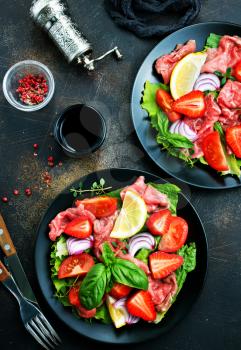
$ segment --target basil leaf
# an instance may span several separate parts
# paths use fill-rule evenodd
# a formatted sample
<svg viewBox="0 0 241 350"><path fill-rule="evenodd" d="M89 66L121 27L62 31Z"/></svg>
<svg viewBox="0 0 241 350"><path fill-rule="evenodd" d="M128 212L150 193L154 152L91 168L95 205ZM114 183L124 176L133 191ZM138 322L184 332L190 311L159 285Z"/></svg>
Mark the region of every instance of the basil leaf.
<svg viewBox="0 0 241 350"><path fill-rule="evenodd" d="M105 266L101 263L97 263L99 264L94 265L85 277L81 285L79 295L81 303L86 309L90 310L97 307L101 302L105 292L107 281L107 277L106 270Z"/></svg>
<svg viewBox="0 0 241 350"><path fill-rule="evenodd" d="M109 313L107 306L104 304L102 305L101 306L97 308L96 313L94 317L96 319L101 321L102 323L107 324L112 324L112 320Z"/></svg>
<svg viewBox="0 0 241 350"><path fill-rule="evenodd" d="M110 267L107 267L106 270L106 293L108 293L112 288L114 283L112 277L112 275Z"/></svg>
<svg viewBox="0 0 241 350"><path fill-rule="evenodd" d="M104 243L103 246L103 250L102 257L104 262L107 266L114 262L115 258L114 252L113 252L108 243Z"/></svg>
<svg viewBox="0 0 241 350"><path fill-rule="evenodd" d="M112 275L114 280L119 283L129 286L133 288L148 290L148 280L146 275L143 270L130 261L118 258L117 257L115 262L111 267Z"/></svg>

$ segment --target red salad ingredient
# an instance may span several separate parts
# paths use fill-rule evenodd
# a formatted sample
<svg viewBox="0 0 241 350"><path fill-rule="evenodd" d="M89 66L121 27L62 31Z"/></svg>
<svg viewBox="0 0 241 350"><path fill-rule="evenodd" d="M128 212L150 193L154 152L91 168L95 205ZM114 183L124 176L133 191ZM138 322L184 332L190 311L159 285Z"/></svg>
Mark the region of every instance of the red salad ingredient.
<svg viewBox="0 0 241 350"><path fill-rule="evenodd" d="M148 230L154 235L163 235L167 233L171 220L171 213L168 209L164 209L164 210L159 211L152 214L148 219L146 223Z"/></svg>
<svg viewBox="0 0 241 350"><path fill-rule="evenodd" d="M202 145L202 149L204 154L205 159L211 167L218 171L227 171L229 168L227 162L221 142L220 137L218 131L214 131L210 133L203 139Z"/></svg>
<svg viewBox="0 0 241 350"><path fill-rule="evenodd" d="M149 257L149 263L153 278L156 279L164 278L166 277L181 266L183 262L183 257L175 254L171 254L159 251L152 253Z"/></svg>
<svg viewBox="0 0 241 350"><path fill-rule="evenodd" d="M159 244L158 248L160 251L169 252L175 252L183 246L187 238L188 232L188 225L186 221L182 218L177 216L172 216L170 220L170 224L167 233L163 235L163 236Z"/></svg>
<svg viewBox="0 0 241 350"><path fill-rule="evenodd" d="M157 311L167 311L167 309L171 306L172 298L176 293L178 288L176 280L176 276L175 273L173 273L167 277L166 278L161 280L157 279L152 279L154 278L150 276L148 277L149 285L148 290L152 297L152 300L154 304Z"/></svg>
<svg viewBox="0 0 241 350"><path fill-rule="evenodd" d="M171 75L172 72L177 63L184 57L189 54L196 51L196 44L195 40L189 40L185 45L181 44L177 45L176 49L169 54L164 55L157 59L155 64L155 68L158 74L160 74L163 78L164 83L167 84L169 83Z"/></svg>
<svg viewBox="0 0 241 350"><path fill-rule="evenodd" d="M208 56L206 61L201 70L203 72L207 72L214 73L215 71L219 71L222 73L226 72L227 68L231 67L231 68L235 66L241 59L241 38L234 36L224 35L221 39L219 43L219 48L208 48L207 51Z"/></svg>
<svg viewBox="0 0 241 350"><path fill-rule="evenodd" d="M50 222L49 227L50 228L49 237L52 241L55 241L57 237L58 237L63 233L66 226L66 225L74 219L82 215L84 215L88 217L93 223L95 219L95 217L90 211L86 210L85 210L83 205L80 205L76 208L69 208L66 210L61 212Z"/></svg>
<svg viewBox="0 0 241 350"><path fill-rule="evenodd" d="M196 118L203 117L203 116L205 112L205 105L204 96L203 92L196 90L195 92L195 90L181 97L175 101L174 102L172 106L173 110L179 113L181 113L185 115L190 118Z"/></svg>
<svg viewBox="0 0 241 350"><path fill-rule="evenodd" d="M226 129L226 141L228 145L236 156L239 158L241 158L241 125L240 125L232 127Z"/></svg>
<svg viewBox="0 0 241 350"><path fill-rule="evenodd" d="M45 98L48 92L48 87L46 79L41 75L26 74L23 78L18 81L19 85L16 91L19 95L20 100L27 105L35 105L41 103Z"/></svg>
<svg viewBox="0 0 241 350"><path fill-rule="evenodd" d="M178 113L172 110L172 105L174 101L172 97L169 93L162 89L158 89L156 93L156 101L159 106L166 114L170 122L174 122L182 117L181 114Z"/></svg>
<svg viewBox="0 0 241 350"><path fill-rule="evenodd" d="M110 292L109 293L111 296L117 299L120 299L125 297L131 293L129 292L133 289L131 287L118 283L114 283L114 284Z"/></svg>
<svg viewBox="0 0 241 350"><path fill-rule="evenodd" d="M26 188L25 191L26 196L31 196L32 194L32 192L30 188Z"/></svg>
<svg viewBox="0 0 241 350"><path fill-rule="evenodd" d="M107 196L102 196L100 197L89 198L82 200L77 200L75 203L77 207L81 204L82 206L83 204L84 208L94 214L96 218L100 218L107 217L114 214L117 209L117 204L118 202L116 198L112 198Z"/></svg>
<svg viewBox="0 0 241 350"><path fill-rule="evenodd" d="M233 74L236 79L240 82L241 82L241 61L239 61L234 67Z"/></svg>
<svg viewBox="0 0 241 350"><path fill-rule="evenodd" d="M78 285L74 285L76 286L71 287L70 292L69 290L68 298L71 305L78 307L81 305L80 302L79 296L79 292L80 286Z"/></svg>
<svg viewBox="0 0 241 350"><path fill-rule="evenodd" d="M64 233L65 233L70 236L75 237L80 239L89 237L90 236L92 232L92 228L93 224L92 222L87 216L81 215L73 220L65 226Z"/></svg>
<svg viewBox="0 0 241 350"><path fill-rule="evenodd" d="M139 317L146 321L154 321L156 318L156 313L154 305L152 299L151 294L147 291L142 290L137 292L127 300L126 306L129 313L134 316Z"/></svg>
<svg viewBox="0 0 241 350"><path fill-rule="evenodd" d="M21 193L20 192L18 189L14 189L13 192L14 195L17 196Z"/></svg>
<svg viewBox="0 0 241 350"><path fill-rule="evenodd" d="M3 203L7 203L8 201L8 197L5 196L4 195L1 199Z"/></svg>
<svg viewBox="0 0 241 350"><path fill-rule="evenodd" d="M90 255L86 253L82 253L82 254L70 256L65 259L61 264L58 273L58 278L61 279L69 277L83 276L87 274L87 273L95 263L93 257Z"/></svg>

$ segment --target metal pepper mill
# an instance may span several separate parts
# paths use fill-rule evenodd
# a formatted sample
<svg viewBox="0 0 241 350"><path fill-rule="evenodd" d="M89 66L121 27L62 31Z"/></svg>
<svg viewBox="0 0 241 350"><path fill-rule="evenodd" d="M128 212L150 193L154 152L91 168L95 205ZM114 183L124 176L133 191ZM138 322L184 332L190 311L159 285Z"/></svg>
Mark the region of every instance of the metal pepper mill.
<svg viewBox="0 0 241 350"><path fill-rule="evenodd" d="M94 62L101 60L113 52L117 59L121 59L122 55L117 46L103 54L102 56L94 59L91 57L92 53L92 45L78 28L76 24L71 20L67 3L63 0L34 0L30 10L30 14L36 24L37 24L47 32L57 46L67 59L69 63L74 62L83 66L90 71L95 70Z"/></svg>

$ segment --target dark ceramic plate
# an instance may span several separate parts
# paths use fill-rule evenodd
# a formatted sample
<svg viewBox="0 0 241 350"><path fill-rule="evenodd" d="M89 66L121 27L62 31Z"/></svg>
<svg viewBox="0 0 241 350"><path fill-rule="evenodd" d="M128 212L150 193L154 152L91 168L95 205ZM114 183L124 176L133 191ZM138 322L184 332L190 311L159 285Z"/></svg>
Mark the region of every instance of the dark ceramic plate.
<svg viewBox="0 0 241 350"><path fill-rule="evenodd" d="M190 308L196 300L204 284L207 268L207 243L204 229L197 213L189 201L181 194L179 201L178 214L187 220L189 225L189 241L196 241L197 251L197 265L195 270L189 274L183 288L178 296L177 300L168 312L164 320L157 325L141 322L131 327L124 327L118 330L111 325L106 325L93 321L91 324L75 317L69 309L62 306L53 296L54 291L50 277L49 259L51 242L48 237L48 223L60 212L73 205L73 197L68 188L59 195L54 201L45 214L38 229L35 250L35 265L37 277L42 293L48 304L55 313L66 325L80 334L92 339L99 341L111 343L133 343L147 340L163 334L168 331L179 321L186 315ZM123 187L134 182L138 176L144 175L147 182L151 181L161 183L167 182L151 174L136 170L122 169L109 169L90 174L80 179L85 188L90 188L91 184L103 177L106 181L107 186L111 186L115 189ZM78 186L79 181L73 185Z"/></svg>
<svg viewBox="0 0 241 350"><path fill-rule="evenodd" d="M161 80L154 74L153 67L153 62L162 55L172 51L178 43L183 43L190 39L195 39L197 44L197 50L201 50L205 43L206 39L211 32L222 35L226 34L233 35L237 35L241 36L241 26L235 24L220 22L212 22L208 23L201 23L189 26L175 32L164 39L151 51L142 64L137 74L132 91L131 108L132 118L137 135L142 145L147 153L158 166L172 176L191 185L209 189L225 189L241 186L241 179L231 176L221 176L209 167L202 165L196 165L192 168L188 167L185 162L173 157L169 156L166 151L161 151L160 146L156 143L155 138L156 132L150 125L149 119L146 112L140 107L140 102L145 81L148 80L152 82L157 82Z"/></svg>

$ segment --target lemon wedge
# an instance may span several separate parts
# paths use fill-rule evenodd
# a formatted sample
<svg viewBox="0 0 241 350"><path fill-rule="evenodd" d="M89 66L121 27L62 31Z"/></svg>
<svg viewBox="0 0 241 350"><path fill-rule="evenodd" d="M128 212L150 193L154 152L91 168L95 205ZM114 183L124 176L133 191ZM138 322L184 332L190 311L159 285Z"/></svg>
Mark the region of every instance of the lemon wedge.
<svg viewBox="0 0 241 350"><path fill-rule="evenodd" d="M114 307L115 299L108 295L106 298L106 302L109 312L111 318L116 328L119 328L125 325L126 323L126 316L122 308L118 308Z"/></svg>
<svg viewBox="0 0 241 350"><path fill-rule="evenodd" d="M207 54L203 52L193 53L189 54L179 61L173 70L170 81L170 89L172 96L175 100L188 93L192 90L195 83L200 73L201 69L207 58Z"/></svg>
<svg viewBox="0 0 241 350"><path fill-rule="evenodd" d="M141 230L145 223L147 215L147 208L145 203L141 196L131 190L126 192L121 211L116 220L112 231L110 235L111 238L125 239L130 237L134 235Z"/></svg>

